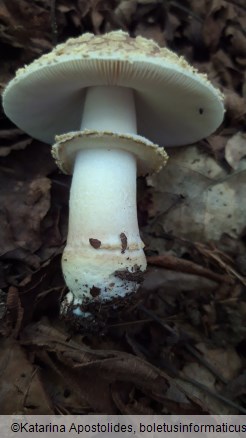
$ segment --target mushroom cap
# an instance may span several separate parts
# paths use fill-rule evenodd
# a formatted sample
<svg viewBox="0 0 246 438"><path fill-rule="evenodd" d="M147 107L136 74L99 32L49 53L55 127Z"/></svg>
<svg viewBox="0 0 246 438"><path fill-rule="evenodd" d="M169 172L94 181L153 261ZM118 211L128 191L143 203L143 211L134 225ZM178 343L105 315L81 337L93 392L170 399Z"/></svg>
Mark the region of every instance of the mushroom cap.
<svg viewBox="0 0 246 438"><path fill-rule="evenodd" d="M5 112L14 123L34 137L48 143L53 143L55 136L80 129L81 120L87 87L104 85L126 87L134 89L138 134L162 146L176 146L192 143L211 134L222 123L224 111L223 97L219 90L213 87L205 75L199 73L182 58L165 48L161 48L153 41L141 37L131 38L126 32L114 31L104 35L96 36L87 33L77 38L73 38L55 47L52 52L44 55L27 66L18 70L16 76L7 86L3 95L3 104Z"/></svg>
<svg viewBox="0 0 246 438"><path fill-rule="evenodd" d="M163 148L136 134L120 134L108 131L102 132L90 130L84 130L61 135L55 138L56 142L52 148L52 154L58 166L64 173L71 174L73 171L73 167L76 155L79 150L97 148L95 149L105 148L105 144L107 145L107 149L116 149L118 148L126 151L133 152L137 160L137 170L139 176L145 176L145 175L159 172L166 163L168 159L168 156Z"/></svg>

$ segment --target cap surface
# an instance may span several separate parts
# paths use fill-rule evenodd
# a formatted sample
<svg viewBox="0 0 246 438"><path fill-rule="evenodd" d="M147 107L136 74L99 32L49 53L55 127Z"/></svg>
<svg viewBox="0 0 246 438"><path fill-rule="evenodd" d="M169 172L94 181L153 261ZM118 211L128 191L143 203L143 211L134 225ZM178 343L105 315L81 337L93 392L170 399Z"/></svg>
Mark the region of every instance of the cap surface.
<svg viewBox="0 0 246 438"><path fill-rule="evenodd" d="M97 148L95 149L105 148L105 144L107 145L107 149L119 149L134 153L137 160L137 164L138 175L145 175L159 172L169 159L164 149L142 137L138 135L121 134L110 132L100 132L88 130L81 131L73 132L59 136L56 136L56 143L52 148L52 154L58 166L64 173L71 174L73 171L73 167L76 155L79 150Z"/></svg>
<svg viewBox="0 0 246 438"><path fill-rule="evenodd" d="M200 74L182 58L165 48L161 48L153 41L141 37L131 38L123 31L115 31L104 35L85 34L59 45L51 52L43 56L28 66L17 71L16 77L8 84L3 95L3 104L5 112L13 122L34 137L48 143L53 143L55 135L80 130L81 120L87 87L105 85L127 87L134 89L138 134L162 146L176 146L194 142L211 134L222 123L224 111L222 93L212 86L205 75Z"/></svg>

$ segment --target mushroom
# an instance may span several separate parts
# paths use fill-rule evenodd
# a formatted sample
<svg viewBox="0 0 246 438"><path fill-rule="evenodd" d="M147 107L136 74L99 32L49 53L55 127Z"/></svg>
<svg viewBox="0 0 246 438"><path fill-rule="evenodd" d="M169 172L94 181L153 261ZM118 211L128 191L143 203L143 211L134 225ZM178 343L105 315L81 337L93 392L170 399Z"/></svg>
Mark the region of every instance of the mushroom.
<svg viewBox="0 0 246 438"><path fill-rule="evenodd" d="M222 122L224 113L223 96L208 80L206 76L199 73L182 58L165 48L161 48L153 41L141 37L131 38L123 31L114 31L104 35L85 34L57 46L52 51L17 72L16 76L4 90L3 101L5 112L13 122L34 137L51 144L55 141L52 153L60 169L66 173L73 173L70 200L69 228L67 242L62 261L63 274L69 291L61 305L61 313L70 318L82 321L90 321L99 317L104 318L109 308L124 307L130 299L134 299L146 269L146 260L143 250L144 245L139 234L136 207L136 175L146 175L160 170L166 162L167 156L162 146L176 146L192 143L211 134Z"/></svg>

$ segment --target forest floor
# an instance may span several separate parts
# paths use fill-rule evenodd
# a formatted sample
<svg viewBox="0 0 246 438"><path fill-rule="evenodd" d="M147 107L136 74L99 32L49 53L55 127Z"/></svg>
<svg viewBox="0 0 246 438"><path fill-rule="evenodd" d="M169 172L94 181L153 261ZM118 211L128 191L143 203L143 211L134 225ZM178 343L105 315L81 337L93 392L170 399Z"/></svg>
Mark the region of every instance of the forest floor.
<svg viewBox="0 0 246 438"><path fill-rule="evenodd" d="M56 44L88 32L99 34L118 29L128 31L130 35L151 38L181 55L202 72L225 94L225 121L213 135L197 144L171 152L167 167L156 177L138 180L138 213L141 235L146 246L148 269L139 300L124 316L116 315L109 323L104 333L93 334L75 332L59 318L59 302L66 289L61 270L61 255L66 241L70 176L63 175L57 168L50 153L50 146L31 138L12 123L0 110L0 244L1 248L0 269L0 346L0 414L86 414L91 413L120 414L229 414L246 413L246 251L246 209L244 188L246 181L246 86L245 78L246 56L246 9L244 0L183 0L34 0L0 0L0 87L2 92L17 69L52 49Z"/></svg>

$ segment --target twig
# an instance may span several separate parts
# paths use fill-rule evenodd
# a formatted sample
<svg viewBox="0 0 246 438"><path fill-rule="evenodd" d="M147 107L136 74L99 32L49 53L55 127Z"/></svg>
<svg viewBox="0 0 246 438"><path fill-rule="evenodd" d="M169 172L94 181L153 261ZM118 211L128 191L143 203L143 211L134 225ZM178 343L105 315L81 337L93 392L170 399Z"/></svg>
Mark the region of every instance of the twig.
<svg viewBox="0 0 246 438"><path fill-rule="evenodd" d="M65 187L69 189L70 185L69 183L60 181L53 178L52 181L52 183L59 185L63 187Z"/></svg>
<svg viewBox="0 0 246 438"><path fill-rule="evenodd" d="M181 10L182 11L186 13L191 17L192 17L198 21L198 22L203 23L203 19L197 15L191 10L182 5L178 2L173 0L170 1L170 6L176 7L176 8Z"/></svg>
<svg viewBox="0 0 246 438"><path fill-rule="evenodd" d="M220 374L214 366L210 364L207 360L192 347L189 345L185 344L185 348L187 349L189 353L197 359L219 380L223 383L226 384L228 383L226 379Z"/></svg>
<svg viewBox="0 0 246 438"><path fill-rule="evenodd" d="M38 371L38 367L36 367L33 371L29 379L28 385L25 391L23 398L23 407L25 407L25 405L30 389L32 382L36 375Z"/></svg>
<svg viewBox="0 0 246 438"><path fill-rule="evenodd" d="M161 255L157 256L151 256L147 258L148 263L154 265L163 267L167 269L193 274L200 276L205 277L220 283L224 282L231 283L231 280L229 276L227 276L215 273L210 270L199 265L193 262L175 257L170 255Z"/></svg>
<svg viewBox="0 0 246 438"><path fill-rule="evenodd" d="M216 251L216 250L213 251L209 250L199 243L196 243L196 247L199 252L208 258L212 259L214 261L223 269L232 276L239 280L245 287L246 285L246 278L241 275L232 267L225 262L224 262L220 256L220 251Z"/></svg>
<svg viewBox="0 0 246 438"><path fill-rule="evenodd" d="M57 45L58 33L57 23L56 18L56 0L51 0L50 13L51 24L52 36L52 42L53 46Z"/></svg>
<svg viewBox="0 0 246 438"><path fill-rule="evenodd" d="M244 414L246 414L246 409L230 400L221 395L217 393L216 393L209 388L197 381L191 378L186 377L180 373L179 372L178 378L191 384L206 392L215 398L216 398L223 402L223 403L228 405L236 409L240 412Z"/></svg>

